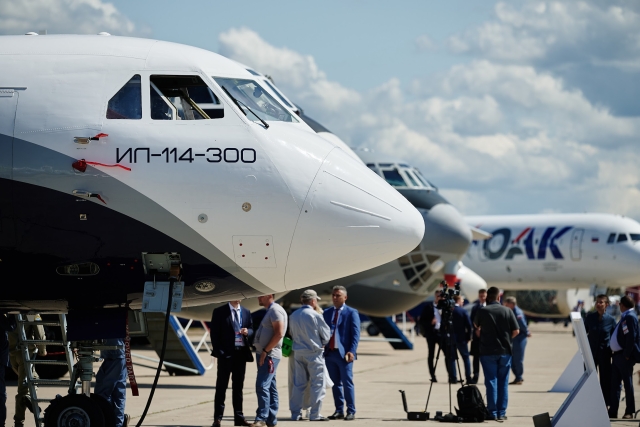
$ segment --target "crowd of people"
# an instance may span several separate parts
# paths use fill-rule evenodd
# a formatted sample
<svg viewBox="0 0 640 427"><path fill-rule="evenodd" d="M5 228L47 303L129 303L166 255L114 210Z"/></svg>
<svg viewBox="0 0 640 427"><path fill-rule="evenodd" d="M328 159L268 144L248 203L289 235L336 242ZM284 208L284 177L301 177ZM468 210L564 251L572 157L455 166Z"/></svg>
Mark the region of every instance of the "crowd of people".
<svg viewBox="0 0 640 427"><path fill-rule="evenodd" d="M250 312L236 300L213 310L211 326L212 355L218 360L213 427L221 427L223 419L226 393L230 378L232 385L232 399L234 426L272 427L278 423L280 400L276 379L277 369L283 356L283 340L286 334L293 342L289 355L289 408L292 420L297 421L307 418L311 421L354 420L356 412L353 368L360 336L360 320L357 310L347 306L347 290L341 286L335 286L332 290L332 306L323 311L319 306L320 299L314 290L305 290L300 297L301 307L288 317L284 309L274 301L274 295L259 296L259 304L267 310L255 333ZM247 363L257 363L256 391L258 405L254 422L248 421L243 412L243 389ZM327 417L320 414L327 387L331 387L335 406L333 414ZM255 359L250 349L252 343L256 350Z"/></svg>
<svg viewBox="0 0 640 427"><path fill-rule="evenodd" d="M479 291L478 300L474 303L470 315L463 307L463 299L459 294L453 297L455 305L450 316L450 326L443 325L443 313L437 308L443 293L437 291L433 301L426 304L418 321L421 330L427 341L428 347L428 366L432 382L438 382L435 374L436 346L444 354L450 383L463 383L462 378L458 380L456 367L461 358L465 370L466 384L478 384L480 364L484 373L487 401L487 408L490 420L505 420L508 400L508 385L521 385L524 380L524 357L527 339L530 335L525 315L517 305L516 297L508 297L500 304L500 292L498 288L492 287L487 290L483 289ZM510 383L507 381L511 370L516 378Z"/></svg>
<svg viewBox="0 0 640 427"><path fill-rule="evenodd" d="M332 306L322 311L319 304L320 298L314 290L305 290L300 297L301 307L290 315L274 300L274 294L258 297L259 304L267 310L255 332L251 313L238 299L213 310L211 325L212 355L218 360L213 427L221 427L225 408L226 391L231 379L234 426L277 426L280 406L276 375L282 356L289 356L289 408L292 420L326 421L331 420L354 420L356 412L353 368L360 337L360 319L357 310L347 306L347 290L340 285L332 289ZM436 382L437 353L443 352L449 383L464 383L459 362L461 358L467 384L477 384L481 365L486 391L488 419L507 420L508 385L519 385L524 383L524 357L529 333L526 317L514 297L508 296L500 304L500 289L492 287L487 290L481 289L470 311L463 308L464 301L460 295L453 296L454 305L445 316L439 306L443 292L437 291L433 301L426 304L418 320L420 331L426 338L428 350L428 367L432 382ZM632 378L634 364L640 360L640 328L633 300L626 295L619 300L620 320L612 316L608 295L597 295L595 310L583 316L590 347L599 376L601 390L610 418L617 418L622 388L625 393L624 419L633 418L636 411ZM117 427L126 426L129 420L124 411L126 392L126 372L122 339L112 343L118 350L103 352L104 361L97 375L96 393L108 400L114 411ZM19 377L14 419L15 427L24 426L25 410L30 404L28 387L24 383L26 368L12 318L2 315L0 330L0 370L9 363ZM257 370L255 389L258 403L254 422L246 420L243 409L243 390L247 363L254 363ZM325 418L321 412L327 388L331 388L335 407L333 414ZM43 328L35 323L24 331L29 339L46 340ZM6 387L0 389L1 420L6 419ZM31 346L27 349L32 354L46 355L46 346ZM290 352L283 354L283 341L286 335L292 342ZM0 375L0 386L4 385L4 375ZM509 382L510 371L515 377ZM251 349L255 346L255 359Z"/></svg>
<svg viewBox="0 0 640 427"><path fill-rule="evenodd" d="M524 381L524 358L527 340L530 335L525 314L517 305L516 297L506 296L501 305L499 289L492 287L487 290L481 289L469 313L462 307L463 301L460 296L454 296L455 306L452 311L450 332L443 330L441 310L437 309L441 296L441 291L436 292L434 301L426 304L419 319L420 330L426 338L428 347L428 367L432 382L438 382L435 375L436 345L445 356L450 383L458 382L456 367L460 358L465 368L466 384L477 384L481 365L484 375L489 419L507 420L508 385L521 385ZM583 315L591 351L599 375L601 391L610 418L617 418L622 388L625 393L625 410L622 418L627 419L633 418L636 411L633 386L633 368L635 363L640 361L640 329L634 301L627 296L621 298L615 310L611 310L608 295L597 295L595 310ZM621 313L618 322L612 313ZM510 371L514 376L513 382L509 382Z"/></svg>

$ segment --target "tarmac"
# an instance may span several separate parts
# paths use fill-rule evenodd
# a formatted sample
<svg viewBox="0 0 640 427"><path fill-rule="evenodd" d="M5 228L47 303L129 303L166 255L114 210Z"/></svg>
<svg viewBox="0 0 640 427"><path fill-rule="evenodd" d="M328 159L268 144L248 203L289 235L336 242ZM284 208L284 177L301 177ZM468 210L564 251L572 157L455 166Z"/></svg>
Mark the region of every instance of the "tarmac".
<svg viewBox="0 0 640 427"><path fill-rule="evenodd" d="M406 390L409 411L423 411L430 385L426 360L427 348L424 338L416 336L414 350L393 350L387 342L361 341L358 351L358 358L354 366L354 378L356 389L356 420L350 422L349 426L381 426L412 425L425 422L411 422L406 420L399 390ZM552 417L569 394L548 392L578 349L570 328L565 328L562 324L532 323L530 327L532 334L526 349L524 384L509 386L508 419L500 424L511 426L535 426L531 416L548 412ZM208 427L213 423L213 405L216 366L201 376L171 376L162 372L152 404L143 425L150 426ZM126 412L131 415L131 425L137 424L146 404L156 368L152 362L134 359L134 368L141 395L135 398L128 392ZM428 408L432 416L438 411L449 413L449 385L442 355L437 367L437 377L440 382L434 384ZM287 374L287 361L283 360L277 371L277 379L280 401L278 424L284 427L292 427L301 423L291 421L288 405ZM256 398L254 389L256 373L255 365L247 365L244 392L244 410L247 420L252 421L255 414ZM14 396L16 392L16 382L9 382L7 389L7 425L12 425ZM334 412L332 394L328 389L321 414L327 416ZM227 412L222 426L233 426L230 388L227 392ZM612 420L613 427L638 426L639 420ZM150 348L134 348L133 352L152 357L157 357ZM63 390L42 389L40 396L51 396ZM460 385L451 385L451 396L456 407L456 392ZM640 402L637 374L634 378L636 402ZM343 425L341 420L319 423L326 426ZM29 412L25 426L35 426L34 420ZM481 375L478 387L484 396L485 389ZM205 352L200 353L206 364L212 359ZM485 421L485 423L499 425L497 421ZM625 406L621 401L621 412Z"/></svg>

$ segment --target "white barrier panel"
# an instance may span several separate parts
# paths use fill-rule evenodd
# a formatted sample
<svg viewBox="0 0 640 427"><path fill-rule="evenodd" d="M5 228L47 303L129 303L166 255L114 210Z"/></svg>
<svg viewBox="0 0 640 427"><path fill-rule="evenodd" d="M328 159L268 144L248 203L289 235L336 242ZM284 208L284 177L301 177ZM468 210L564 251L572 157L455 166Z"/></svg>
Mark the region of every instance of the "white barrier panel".
<svg viewBox="0 0 640 427"><path fill-rule="evenodd" d="M585 369L580 378L553 418L552 427L601 426L611 426L610 422L600 387L594 361L590 349L584 324L580 313L571 313L571 319L575 332L579 350Z"/></svg>
<svg viewBox="0 0 640 427"><path fill-rule="evenodd" d="M578 350L565 369L552 388L549 392L564 392L566 393L571 392L580 379L584 372L584 362L580 351Z"/></svg>

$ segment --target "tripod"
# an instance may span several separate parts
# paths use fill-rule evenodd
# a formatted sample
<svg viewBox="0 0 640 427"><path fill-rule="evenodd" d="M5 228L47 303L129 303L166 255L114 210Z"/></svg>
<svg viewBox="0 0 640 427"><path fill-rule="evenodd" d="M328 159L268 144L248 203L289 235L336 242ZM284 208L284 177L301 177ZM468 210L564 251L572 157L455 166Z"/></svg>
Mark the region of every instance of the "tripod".
<svg viewBox="0 0 640 427"><path fill-rule="evenodd" d="M463 379L456 347L453 341L451 331L453 330L453 326L451 312L443 312L443 316L441 324L441 329L444 335L441 339L435 361L434 368L434 372L437 367L441 351L442 351L443 345L447 350L444 351L445 359L445 363L447 367L447 371L451 376L451 363L454 359L457 366L458 371L460 374L460 384L464 386L464 381ZM452 407L452 392L451 388L452 384L449 379L449 415L453 418ZM430 386L427 400L425 408L425 413L427 410L434 381L432 379Z"/></svg>

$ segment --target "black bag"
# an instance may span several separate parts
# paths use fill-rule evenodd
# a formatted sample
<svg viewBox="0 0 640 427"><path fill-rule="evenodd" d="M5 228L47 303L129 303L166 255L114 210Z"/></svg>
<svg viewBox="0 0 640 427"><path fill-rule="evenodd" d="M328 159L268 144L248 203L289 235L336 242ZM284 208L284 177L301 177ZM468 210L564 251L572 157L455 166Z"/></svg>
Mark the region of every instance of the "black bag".
<svg viewBox="0 0 640 427"><path fill-rule="evenodd" d="M468 385L460 388L457 393L457 398L459 409L456 408L457 415L462 418L467 422L482 422L490 416L485 405L482 395L478 388L474 385Z"/></svg>

